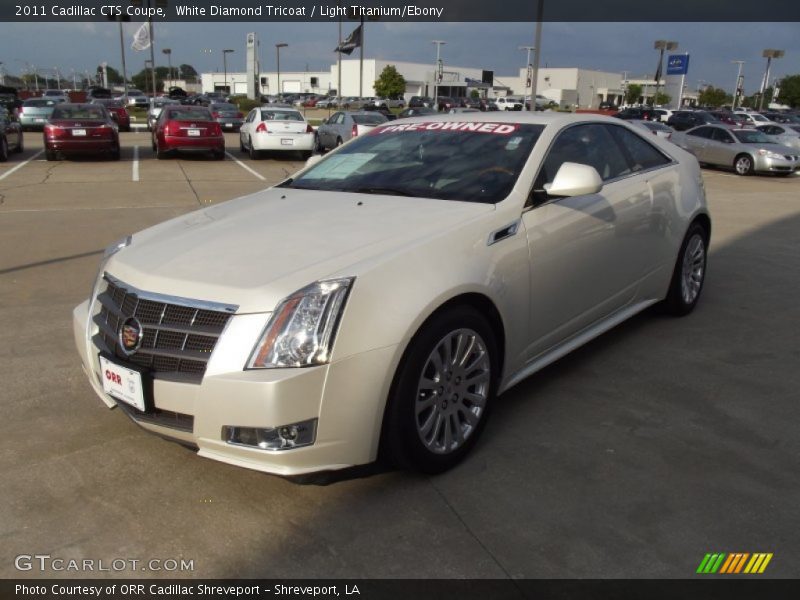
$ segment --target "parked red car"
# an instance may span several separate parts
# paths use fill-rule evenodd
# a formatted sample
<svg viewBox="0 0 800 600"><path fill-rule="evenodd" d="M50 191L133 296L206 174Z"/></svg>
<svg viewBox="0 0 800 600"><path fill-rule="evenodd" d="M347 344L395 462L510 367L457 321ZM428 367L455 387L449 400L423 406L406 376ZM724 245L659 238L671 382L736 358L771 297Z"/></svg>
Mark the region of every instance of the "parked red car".
<svg viewBox="0 0 800 600"><path fill-rule="evenodd" d="M44 126L44 144L47 161L57 160L59 154L107 153L112 160L120 160L120 148L118 127L104 106L95 104L80 104L65 103L56 105L50 118Z"/></svg>
<svg viewBox="0 0 800 600"><path fill-rule="evenodd" d="M96 98L90 103L95 104L101 104L106 107L112 117L117 123L120 131L130 132L131 128L131 123L130 116L126 108L120 100L114 99Z"/></svg>
<svg viewBox="0 0 800 600"><path fill-rule="evenodd" d="M225 141L220 124L215 120L208 108L196 106L174 105L166 105L162 110L155 124L152 134L152 147L158 159L166 158L169 153L179 152L210 152L215 160L223 160L225 155Z"/></svg>

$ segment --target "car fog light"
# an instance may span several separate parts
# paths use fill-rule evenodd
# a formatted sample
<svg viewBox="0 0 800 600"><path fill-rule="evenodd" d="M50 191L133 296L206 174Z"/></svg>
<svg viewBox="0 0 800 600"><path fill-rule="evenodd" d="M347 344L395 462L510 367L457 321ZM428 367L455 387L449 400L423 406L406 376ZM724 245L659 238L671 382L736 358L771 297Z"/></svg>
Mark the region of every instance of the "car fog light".
<svg viewBox="0 0 800 600"><path fill-rule="evenodd" d="M268 450L283 450L306 446L313 444L315 440L317 419L310 420L282 426L275 428L258 428L234 426L223 426L222 431L222 439L229 444L246 446Z"/></svg>

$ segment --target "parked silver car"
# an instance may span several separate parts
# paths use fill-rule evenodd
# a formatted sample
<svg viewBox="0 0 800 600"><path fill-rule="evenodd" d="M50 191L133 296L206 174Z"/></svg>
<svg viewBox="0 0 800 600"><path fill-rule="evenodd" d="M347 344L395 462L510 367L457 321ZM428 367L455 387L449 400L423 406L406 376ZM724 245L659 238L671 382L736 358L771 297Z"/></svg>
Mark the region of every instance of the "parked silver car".
<svg viewBox="0 0 800 600"><path fill-rule="evenodd" d="M42 98L30 98L23 102L19 112L19 121L23 130L28 130L35 129L42 130L46 122L51 115L55 107L58 102L52 99Z"/></svg>
<svg viewBox="0 0 800 600"><path fill-rule="evenodd" d="M770 139L776 143L796 149L800 149L800 132L788 126L790 125L770 123L771 124L760 125L755 128L767 135Z"/></svg>
<svg viewBox="0 0 800 600"><path fill-rule="evenodd" d="M388 120L384 115L378 112L370 111L352 112L340 111L335 113L318 127L317 134L316 151L323 151L336 147L353 138L365 134Z"/></svg>
<svg viewBox="0 0 800 600"><path fill-rule="evenodd" d="M671 128L661 122L632 119L628 121L630 124L646 130L657 137L663 137L667 139L671 138L673 131Z"/></svg>
<svg viewBox="0 0 800 600"><path fill-rule="evenodd" d="M681 133L675 132L672 137L672 142L694 154L700 163L732 168L740 175L749 175L755 172L769 172L788 175L800 169L800 150L775 143L766 134L754 129L730 129L724 126L712 125L703 125Z"/></svg>

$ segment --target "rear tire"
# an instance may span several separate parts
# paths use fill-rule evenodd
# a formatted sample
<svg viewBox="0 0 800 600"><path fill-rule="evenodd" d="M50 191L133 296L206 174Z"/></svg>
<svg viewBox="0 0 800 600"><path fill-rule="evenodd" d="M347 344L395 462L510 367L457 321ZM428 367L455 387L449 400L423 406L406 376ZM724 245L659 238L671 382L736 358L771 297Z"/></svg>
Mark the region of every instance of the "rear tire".
<svg viewBox="0 0 800 600"><path fill-rule="evenodd" d="M225 156L225 152L223 151L213 151L212 154L213 159L219 161L224 160Z"/></svg>
<svg viewBox="0 0 800 600"><path fill-rule="evenodd" d="M15 149L15 152L19 154L23 153L24 149L24 137L21 131L20 133L19 140L18 144Z"/></svg>
<svg viewBox="0 0 800 600"><path fill-rule="evenodd" d="M167 158L167 153L160 148L160 147L157 143L155 148L156 154L156 158L159 160L163 160Z"/></svg>
<svg viewBox="0 0 800 600"><path fill-rule="evenodd" d="M45 154L47 162L48 161L56 161L57 159L57 154L55 151L51 150L46 150Z"/></svg>
<svg viewBox="0 0 800 600"><path fill-rule="evenodd" d="M336 141L335 147L338 147L342 145L343 143L343 141L341 137L338 137Z"/></svg>
<svg viewBox="0 0 800 600"><path fill-rule="evenodd" d="M252 142L252 138L248 138L249 148L249 158L252 160L256 160L260 159L261 155L260 151L255 150L255 149Z"/></svg>
<svg viewBox="0 0 800 600"><path fill-rule="evenodd" d="M0 162L4 162L8 161L9 156L8 143L6 137L0 137Z"/></svg>
<svg viewBox="0 0 800 600"><path fill-rule="evenodd" d="M693 311L700 298L706 274L708 239L708 232L700 223L695 222L689 228L679 251L668 293L662 304L664 311L675 316L684 316Z"/></svg>
<svg viewBox="0 0 800 600"><path fill-rule="evenodd" d="M118 146L114 149L113 149L110 156L111 160L115 161L119 161L121 157L121 150L119 146Z"/></svg>
<svg viewBox="0 0 800 600"><path fill-rule="evenodd" d="M247 149L246 149L242 140L241 136L239 136L239 149L241 153L243 153L247 152Z"/></svg>
<svg viewBox="0 0 800 600"><path fill-rule="evenodd" d="M458 306L438 315L418 332L409 345L395 375L384 418L381 445L383 456L398 466L432 474L446 471L460 462L476 444L488 418L499 372L499 356L493 331L484 317L471 306Z"/></svg>

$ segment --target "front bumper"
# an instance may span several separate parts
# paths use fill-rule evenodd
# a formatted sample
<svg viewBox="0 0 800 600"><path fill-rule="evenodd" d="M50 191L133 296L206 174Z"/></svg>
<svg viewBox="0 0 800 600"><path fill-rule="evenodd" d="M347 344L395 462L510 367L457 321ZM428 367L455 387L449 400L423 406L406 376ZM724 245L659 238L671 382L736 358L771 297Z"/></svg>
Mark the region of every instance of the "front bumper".
<svg viewBox="0 0 800 600"><path fill-rule="evenodd" d="M796 159L778 158L772 158L764 156L758 156L755 161L754 170L761 172L777 172L789 173L800 170L800 158ZM800 156L800 152L798 152L798 156Z"/></svg>
<svg viewBox="0 0 800 600"><path fill-rule="evenodd" d="M197 448L199 455L238 466L285 476L340 469L373 461L377 455L383 412L396 359L397 347L393 346L355 355L328 365L311 368L244 370L244 366L270 314L233 315L210 358L205 376L199 384L156 379L153 384L154 411L147 415L124 405L125 411L143 429ZM316 440L313 445L285 450L265 450L226 443L222 438L222 427L227 426L272 428L317 418ZM75 308L73 314L74 337L84 370L94 391L107 406L114 408L118 402L105 394L101 383L98 351L91 341L96 326L89 327L88 301Z"/></svg>

